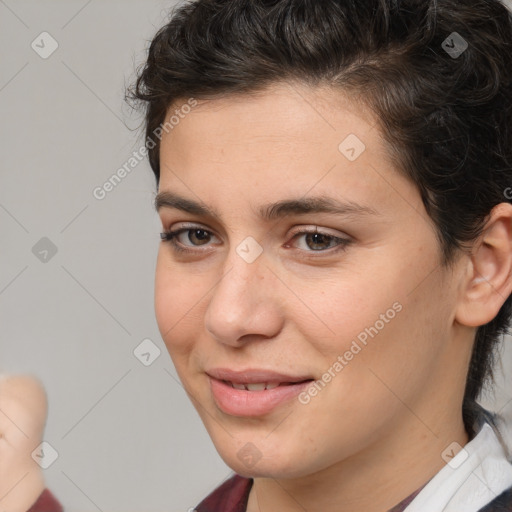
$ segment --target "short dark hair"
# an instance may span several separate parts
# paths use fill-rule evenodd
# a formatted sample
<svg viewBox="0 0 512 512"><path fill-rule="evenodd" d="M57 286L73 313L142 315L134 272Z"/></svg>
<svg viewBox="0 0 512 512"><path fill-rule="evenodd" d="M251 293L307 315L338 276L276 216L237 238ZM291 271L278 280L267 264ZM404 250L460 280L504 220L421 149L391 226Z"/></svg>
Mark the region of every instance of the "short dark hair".
<svg viewBox="0 0 512 512"><path fill-rule="evenodd" d="M362 101L376 114L390 157L400 172L416 184L428 214L435 224L444 266L452 264L456 254L479 236L493 207L508 200L504 191L512 185L512 16L500 0L198 0L184 3L171 12L170 21L157 32L150 45L147 60L139 71L136 82L127 92L127 99L145 106L146 143L165 118L168 107L180 99L190 97L205 99L258 91L281 82L334 86ZM492 380L499 339L507 333L512 310L510 295L495 318L477 331L467 378L463 407L465 429L472 434L478 399L486 381ZM159 141L148 148L149 161L158 183L160 174Z"/></svg>

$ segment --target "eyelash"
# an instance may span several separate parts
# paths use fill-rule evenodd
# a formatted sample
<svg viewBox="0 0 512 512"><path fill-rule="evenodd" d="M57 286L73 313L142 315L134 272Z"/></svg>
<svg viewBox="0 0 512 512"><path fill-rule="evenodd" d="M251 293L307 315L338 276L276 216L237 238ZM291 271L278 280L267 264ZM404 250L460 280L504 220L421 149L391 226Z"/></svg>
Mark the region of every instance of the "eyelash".
<svg viewBox="0 0 512 512"><path fill-rule="evenodd" d="M185 227L160 233L160 236L163 242L169 242L175 252L182 253L197 254L203 250L198 251L184 247L181 243L176 241L177 236L184 232L198 230L200 230L211 235L213 234L211 232L201 227L197 226L198 227ZM333 235L319 231L316 229L313 231L300 231L294 234L292 240L302 235L313 234L318 234L326 237L337 243L337 244L332 251L332 247L324 250L307 250L299 249L299 251L310 253L327 253L331 255L345 250L353 242L348 239L337 237ZM311 256L315 258L319 256Z"/></svg>

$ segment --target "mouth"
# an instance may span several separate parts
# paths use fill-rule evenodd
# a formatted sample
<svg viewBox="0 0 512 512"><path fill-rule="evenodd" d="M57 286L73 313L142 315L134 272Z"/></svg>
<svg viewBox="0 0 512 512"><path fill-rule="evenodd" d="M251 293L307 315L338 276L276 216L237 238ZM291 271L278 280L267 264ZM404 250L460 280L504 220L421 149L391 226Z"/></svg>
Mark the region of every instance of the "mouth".
<svg viewBox="0 0 512 512"><path fill-rule="evenodd" d="M211 395L214 402L223 413L233 416L250 417L258 417L268 414L286 404L289 404L315 380L311 377L297 377L274 372L259 370L233 371L225 369L217 369L206 372L209 379Z"/></svg>
<svg viewBox="0 0 512 512"><path fill-rule="evenodd" d="M313 380L313 376L309 374L305 373L297 375L292 375L282 372L256 368L251 368L243 370L234 370L227 368L212 368L205 372L208 376L224 382L235 385L244 385L244 386L256 384L261 386L262 384L276 387L280 385L291 385L303 382L309 380Z"/></svg>
<svg viewBox="0 0 512 512"><path fill-rule="evenodd" d="M234 389L250 391L261 391L274 389L280 386L291 386L295 385L313 381L313 379L304 379L306 380L295 382L273 382L251 383L241 383L222 380L223 383L229 385Z"/></svg>

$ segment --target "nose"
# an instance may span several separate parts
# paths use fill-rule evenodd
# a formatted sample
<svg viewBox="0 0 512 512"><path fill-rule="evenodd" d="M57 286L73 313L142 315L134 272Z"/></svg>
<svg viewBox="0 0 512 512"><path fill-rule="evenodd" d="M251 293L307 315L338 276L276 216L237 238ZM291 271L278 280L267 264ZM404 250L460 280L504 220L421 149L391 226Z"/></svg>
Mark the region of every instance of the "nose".
<svg viewBox="0 0 512 512"><path fill-rule="evenodd" d="M251 340L266 339L276 336L281 329L283 320L282 309L283 301L279 296L280 285L279 281L267 264L264 251L255 261L250 263L246 261L233 249L224 267L224 273L217 285L213 289L212 296L205 313L205 327L214 339L221 343L236 347L244 345Z"/></svg>

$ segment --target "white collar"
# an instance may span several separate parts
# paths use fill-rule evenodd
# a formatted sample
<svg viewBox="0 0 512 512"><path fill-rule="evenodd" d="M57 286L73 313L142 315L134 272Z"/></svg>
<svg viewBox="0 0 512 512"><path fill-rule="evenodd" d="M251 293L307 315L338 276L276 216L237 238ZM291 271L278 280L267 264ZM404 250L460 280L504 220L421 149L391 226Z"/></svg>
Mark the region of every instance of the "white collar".
<svg viewBox="0 0 512 512"><path fill-rule="evenodd" d="M507 457L500 432L486 421L475 438L465 445L459 453L434 476L406 508L404 512L477 512L508 488L512 486L512 464Z"/></svg>

